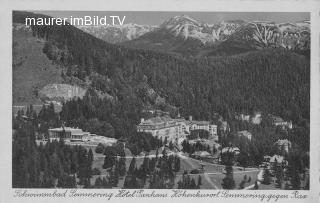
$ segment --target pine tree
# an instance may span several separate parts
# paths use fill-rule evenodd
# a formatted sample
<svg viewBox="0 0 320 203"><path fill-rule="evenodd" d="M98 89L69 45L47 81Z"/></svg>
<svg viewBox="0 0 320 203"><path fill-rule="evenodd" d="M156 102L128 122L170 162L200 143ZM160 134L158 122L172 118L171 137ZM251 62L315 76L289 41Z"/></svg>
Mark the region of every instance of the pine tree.
<svg viewBox="0 0 320 203"><path fill-rule="evenodd" d="M172 150L174 149L174 146L172 141L170 141L169 144L169 149Z"/></svg>
<svg viewBox="0 0 320 203"><path fill-rule="evenodd" d="M199 174L198 179L197 188L200 189L200 187L202 184L202 179L200 175Z"/></svg>
<svg viewBox="0 0 320 203"><path fill-rule="evenodd" d="M157 148L156 151L156 159L158 159L159 152L159 148Z"/></svg>
<svg viewBox="0 0 320 203"><path fill-rule="evenodd" d="M119 176L124 176L126 173L126 158L124 157L120 157L119 159L118 166L118 168L117 166L119 172Z"/></svg>
<svg viewBox="0 0 320 203"><path fill-rule="evenodd" d="M309 176L306 181L306 183L303 189L305 190L309 190L310 188L310 183Z"/></svg>
<svg viewBox="0 0 320 203"><path fill-rule="evenodd" d="M290 189L290 185L286 180L284 188L286 190L290 190L291 188Z"/></svg>
<svg viewBox="0 0 320 203"><path fill-rule="evenodd" d="M102 188L103 184L103 182L101 178L102 177L98 177L97 179L96 177L95 184L95 188Z"/></svg>
<svg viewBox="0 0 320 203"><path fill-rule="evenodd" d="M133 174L136 167L136 160L134 156L132 159L127 173L129 174Z"/></svg>
<svg viewBox="0 0 320 203"><path fill-rule="evenodd" d="M166 136L163 143L163 146L167 145L168 141Z"/></svg>
<svg viewBox="0 0 320 203"><path fill-rule="evenodd" d="M180 170L180 161L179 157L176 156L175 158L174 167L174 171L177 172Z"/></svg>
<svg viewBox="0 0 320 203"><path fill-rule="evenodd" d="M184 171L183 175L181 180L178 181L178 189L192 189L191 186L192 188L191 183L191 178L187 171Z"/></svg>
<svg viewBox="0 0 320 203"><path fill-rule="evenodd" d="M165 148L164 146L162 153L162 159L165 160L167 159L167 153Z"/></svg>
<svg viewBox="0 0 320 203"><path fill-rule="evenodd" d="M276 182L276 187L281 188L283 180L283 175L284 177L283 172L283 170L282 166L276 166L275 170Z"/></svg>
<svg viewBox="0 0 320 203"><path fill-rule="evenodd" d="M207 146L206 151L211 154L211 151L210 146Z"/></svg>
<svg viewBox="0 0 320 203"><path fill-rule="evenodd" d="M84 181L84 188L91 188L92 187L90 181L90 179L86 178Z"/></svg>
<svg viewBox="0 0 320 203"><path fill-rule="evenodd" d="M301 187L301 183L299 174L297 170L293 170L291 174L290 180L291 186L293 190L299 190Z"/></svg>
<svg viewBox="0 0 320 203"><path fill-rule="evenodd" d="M127 175L125 179L123 188L128 189L135 189L140 188L138 181L135 175Z"/></svg>
<svg viewBox="0 0 320 203"><path fill-rule="evenodd" d="M275 159L273 163L272 162L271 169L272 175L274 175L275 176L277 168L278 168L278 162L276 158Z"/></svg>
<svg viewBox="0 0 320 203"><path fill-rule="evenodd" d="M217 151L216 146L214 144L212 147L212 154L215 154Z"/></svg>
<svg viewBox="0 0 320 203"><path fill-rule="evenodd" d="M103 177L102 182L102 187L105 188L112 188L112 185L110 181L109 180L108 182L106 177Z"/></svg>
<svg viewBox="0 0 320 203"><path fill-rule="evenodd" d="M192 177L190 185L190 189L196 189L197 187L197 186L194 179Z"/></svg>
<svg viewBox="0 0 320 203"><path fill-rule="evenodd" d="M117 171L115 167L111 170L110 177L112 187L117 187L117 186L119 182L119 174L118 169Z"/></svg>
<svg viewBox="0 0 320 203"><path fill-rule="evenodd" d="M265 184L269 185L271 182L271 176L270 172L268 168L266 168L264 169L263 180L263 184Z"/></svg>
<svg viewBox="0 0 320 203"><path fill-rule="evenodd" d="M109 154L106 154L104 161L103 168L105 169L113 167L114 163L115 163L115 159L112 155L108 153Z"/></svg>
<svg viewBox="0 0 320 203"><path fill-rule="evenodd" d="M224 179L223 180L222 185L223 189L234 189L235 187L235 182L233 178L233 170L232 165L226 165L225 169L226 171L226 175Z"/></svg>
<svg viewBox="0 0 320 203"><path fill-rule="evenodd" d="M88 154L88 162L90 166L91 166L94 159L93 157L93 153L91 148L90 147Z"/></svg>
<svg viewBox="0 0 320 203"><path fill-rule="evenodd" d="M143 173L148 174L150 173L149 162L150 162L148 157L146 156L145 155L141 168L143 172Z"/></svg>

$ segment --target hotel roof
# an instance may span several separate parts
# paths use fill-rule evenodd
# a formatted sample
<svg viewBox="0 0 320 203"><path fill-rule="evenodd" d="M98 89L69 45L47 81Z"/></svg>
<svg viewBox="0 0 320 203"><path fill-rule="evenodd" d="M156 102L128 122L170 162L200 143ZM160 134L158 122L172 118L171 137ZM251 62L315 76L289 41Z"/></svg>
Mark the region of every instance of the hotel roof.
<svg viewBox="0 0 320 203"><path fill-rule="evenodd" d="M83 132L82 129L77 128L65 127L64 128L60 127L61 128L53 128L48 130L51 131L62 132L64 129L66 132L79 133L83 134L85 133L89 133L87 132Z"/></svg>
<svg viewBox="0 0 320 203"><path fill-rule="evenodd" d="M160 123L173 121L174 120L169 117L165 116L156 116L158 117L153 117L142 122L142 124L155 124Z"/></svg>
<svg viewBox="0 0 320 203"><path fill-rule="evenodd" d="M189 125L194 125L192 124L199 125L209 125L210 123L210 121L205 121L187 120L183 118L178 118L172 119L171 117L167 116L155 116L157 117L153 117L143 121L138 125L150 125L166 123L180 122L184 122Z"/></svg>
<svg viewBox="0 0 320 203"><path fill-rule="evenodd" d="M193 120L191 121L187 121L189 125L195 124L196 125L208 125L211 123L208 121L197 121Z"/></svg>

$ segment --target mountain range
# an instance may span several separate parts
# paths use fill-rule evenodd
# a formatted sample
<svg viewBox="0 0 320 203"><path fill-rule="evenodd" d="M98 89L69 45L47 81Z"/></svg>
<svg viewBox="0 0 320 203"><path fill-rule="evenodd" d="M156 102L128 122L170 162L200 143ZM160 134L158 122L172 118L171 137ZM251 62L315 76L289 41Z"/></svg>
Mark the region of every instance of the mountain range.
<svg viewBox="0 0 320 203"><path fill-rule="evenodd" d="M310 49L310 21L277 23L266 21L257 21L249 22L242 20L227 21L214 24L202 23L186 15L181 15L169 19L159 25L153 26L145 25L127 24L123 26L91 27L78 27L86 32L107 42L116 44L116 43L133 48L149 49L158 51L176 53L189 56L208 55L231 55L237 53L266 48L282 48L290 50L305 51Z"/></svg>

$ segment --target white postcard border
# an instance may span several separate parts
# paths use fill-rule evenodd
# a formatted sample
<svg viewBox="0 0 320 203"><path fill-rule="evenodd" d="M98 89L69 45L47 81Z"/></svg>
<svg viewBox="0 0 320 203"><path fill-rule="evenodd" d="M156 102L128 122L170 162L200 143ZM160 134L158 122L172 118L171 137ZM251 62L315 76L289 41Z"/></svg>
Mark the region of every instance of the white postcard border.
<svg viewBox="0 0 320 203"><path fill-rule="evenodd" d="M278 202L315 202L319 201L319 168L320 158L319 154L320 148L320 127L319 111L320 97L319 40L319 12L320 4L316 1L271 1L267 0L255 1L241 1L237 0L225 1L200 0L196 1L186 0L164 0L160 1L142 0L135 1L125 0L109 1L103 0L78 1L74 0L68 2L60 0L41 1L39 0L23 0L5 1L1 0L1 16L0 20L1 36L0 56L1 62L1 71L0 90L3 95L0 110L1 125L0 129L1 135L1 162L0 166L1 172L1 189L0 202L86 202L90 201L99 202L104 202L109 201L104 198L14 198L15 189L11 189L11 156L12 144L11 135L12 75L11 65L12 53L12 33L11 29L12 23L12 10L80 10L85 11L89 10L110 11L228 11L233 12L237 11L274 12L311 12L311 88L310 93L311 97L310 104L310 138L311 142L310 169L310 191L301 191L301 194L308 194L310 199L298 200L300 199L278 200ZM239 201L254 202L261 202L254 199L239 199L182 198L165 199L157 198L112 198L109 202L137 201L142 202L165 202L169 201L180 202L193 202L197 201L206 202L218 201L229 202ZM258 190L257 193L274 194L289 194L293 191L262 191ZM51 192L55 189L40 189L36 191L46 191ZM210 190L201 190L202 193L213 192ZM95 189L89 189L90 192L97 191L102 191ZM102 190L118 192L114 189L112 190ZM36 189L28 189L28 191L33 191Z"/></svg>

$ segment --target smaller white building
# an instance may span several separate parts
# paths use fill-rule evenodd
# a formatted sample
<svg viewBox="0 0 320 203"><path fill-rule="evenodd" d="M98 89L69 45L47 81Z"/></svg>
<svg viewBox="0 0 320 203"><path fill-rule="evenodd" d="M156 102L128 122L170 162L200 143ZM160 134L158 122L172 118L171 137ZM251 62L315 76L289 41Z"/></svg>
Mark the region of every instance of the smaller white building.
<svg viewBox="0 0 320 203"><path fill-rule="evenodd" d="M236 121L237 120L244 121L250 121L250 115L246 114L241 114L243 113L236 115L235 116Z"/></svg>
<svg viewBox="0 0 320 203"><path fill-rule="evenodd" d="M292 129L293 127L292 121L284 121L281 117L275 116L270 114L269 117L271 118L272 124L276 126L280 126L283 129Z"/></svg>
<svg viewBox="0 0 320 203"><path fill-rule="evenodd" d="M89 137L90 133L88 132L83 132L82 129L67 127L63 127L59 128L48 129L49 135L49 140L52 141L56 140L59 141L61 137L62 138L66 141L87 141Z"/></svg>
<svg viewBox="0 0 320 203"><path fill-rule="evenodd" d="M251 118L251 123L257 125L259 125L262 121L262 114L259 112L255 112L253 116Z"/></svg>
<svg viewBox="0 0 320 203"><path fill-rule="evenodd" d="M237 147L226 147L222 149L221 152L223 154L228 153L232 153L236 155L240 154L240 149Z"/></svg>
<svg viewBox="0 0 320 203"><path fill-rule="evenodd" d="M83 145L96 146L101 143L102 144L106 146L110 146L116 143L118 139L106 137L94 134L90 134L89 132L85 132L81 129L68 127L60 127L62 128L57 128L49 129L49 140L52 141L56 140L58 141L62 138L64 139L65 143L65 144L72 145Z"/></svg>

